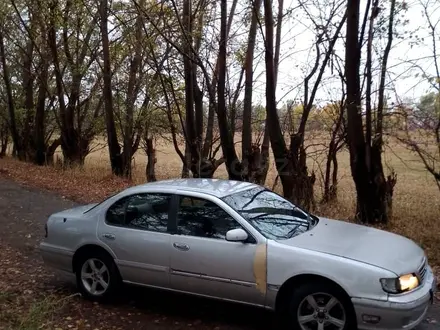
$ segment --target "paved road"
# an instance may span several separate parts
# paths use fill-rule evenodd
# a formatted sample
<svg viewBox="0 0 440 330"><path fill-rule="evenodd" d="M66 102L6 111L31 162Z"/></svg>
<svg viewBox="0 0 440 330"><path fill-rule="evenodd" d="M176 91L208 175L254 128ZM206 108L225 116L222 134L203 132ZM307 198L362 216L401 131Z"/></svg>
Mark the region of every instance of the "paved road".
<svg viewBox="0 0 440 330"><path fill-rule="evenodd" d="M36 247L43 235L43 226L47 218L51 213L71 207L76 204L53 193L25 187L0 177L0 240L17 249L30 255L37 255ZM222 326L221 329L267 329L271 328L270 316L260 311L234 305L230 306L226 304L190 298L189 297L179 298L161 292L155 299L165 300L161 303L154 300L154 306L150 304L143 305L143 295L137 290L133 293L128 293L130 302L135 301L134 303L140 312L147 314L153 309L153 313L159 313L168 318L172 321L166 328L171 329L180 327L171 326L173 317L179 317L179 322L186 322L196 324L201 319L216 319L231 325L226 327ZM423 323L416 330L440 330L440 305L436 304L432 309ZM150 298L156 294L148 291ZM248 327L251 322L251 328Z"/></svg>

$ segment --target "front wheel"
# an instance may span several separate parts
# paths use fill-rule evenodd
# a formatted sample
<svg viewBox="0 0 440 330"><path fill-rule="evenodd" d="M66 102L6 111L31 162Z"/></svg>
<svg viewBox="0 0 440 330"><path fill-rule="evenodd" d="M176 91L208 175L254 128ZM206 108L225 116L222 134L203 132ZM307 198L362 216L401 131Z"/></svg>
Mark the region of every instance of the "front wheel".
<svg viewBox="0 0 440 330"><path fill-rule="evenodd" d="M346 294L339 289L329 285L315 282L315 283L306 284L294 291L291 301L289 311L289 321L291 328L301 330L352 330L357 328L355 314L349 298Z"/></svg>
<svg viewBox="0 0 440 330"><path fill-rule="evenodd" d="M84 256L81 260L77 269L76 275L77 285L81 293L87 298L92 300L101 301L111 297L119 286L120 282L116 266L113 260L105 255L95 254L94 255Z"/></svg>

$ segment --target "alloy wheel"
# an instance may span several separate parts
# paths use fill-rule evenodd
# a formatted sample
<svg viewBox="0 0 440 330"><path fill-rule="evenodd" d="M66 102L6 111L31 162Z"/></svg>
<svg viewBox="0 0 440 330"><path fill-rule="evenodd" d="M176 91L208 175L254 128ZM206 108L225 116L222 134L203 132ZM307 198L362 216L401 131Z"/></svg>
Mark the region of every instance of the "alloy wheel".
<svg viewBox="0 0 440 330"><path fill-rule="evenodd" d="M327 293L315 293L309 295L303 299L298 308L297 315L298 322L302 330L343 330L346 324L346 312L341 302L333 296Z"/></svg>
<svg viewBox="0 0 440 330"><path fill-rule="evenodd" d="M104 294L107 290L110 284L110 274L108 269L104 262L100 260L95 258L91 258L84 262L81 271L81 280L84 287L90 295L96 296L100 296Z"/></svg>

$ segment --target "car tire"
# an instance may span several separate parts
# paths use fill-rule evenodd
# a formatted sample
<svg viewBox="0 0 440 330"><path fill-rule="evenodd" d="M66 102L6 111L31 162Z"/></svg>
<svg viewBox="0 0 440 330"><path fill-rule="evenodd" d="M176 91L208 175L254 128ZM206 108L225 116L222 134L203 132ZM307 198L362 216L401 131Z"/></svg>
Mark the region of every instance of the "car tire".
<svg viewBox="0 0 440 330"><path fill-rule="evenodd" d="M104 302L115 296L115 294L120 287L121 283L122 282L116 265L113 259L105 253L99 251L84 255L80 258L76 272L76 278L77 286L81 294L87 299L94 301Z"/></svg>
<svg viewBox="0 0 440 330"><path fill-rule="evenodd" d="M303 285L294 290L291 296L285 317L285 323L288 329L309 330L331 329L348 330L352 330L357 329L357 325L355 313L350 299L347 294L336 286L323 282L314 281Z"/></svg>

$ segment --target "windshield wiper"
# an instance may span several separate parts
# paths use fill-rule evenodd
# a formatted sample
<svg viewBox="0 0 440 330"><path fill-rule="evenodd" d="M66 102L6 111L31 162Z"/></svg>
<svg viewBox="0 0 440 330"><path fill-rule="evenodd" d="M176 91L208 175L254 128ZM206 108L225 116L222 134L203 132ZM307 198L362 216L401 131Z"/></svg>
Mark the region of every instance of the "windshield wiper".
<svg viewBox="0 0 440 330"><path fill-rule="evenodd" d="M295 227L288 232L286 236L287 238L291 238L295 236L297 230L300 225L296 225Z"/></svg>
<svg viewBox="0 0 440 330"><path fill-rule="evenodd" d="M312 220L311 216L308 214L307 215L307 220L308 224L307 227L307 231L310 230L311 226Z"/></svg>

